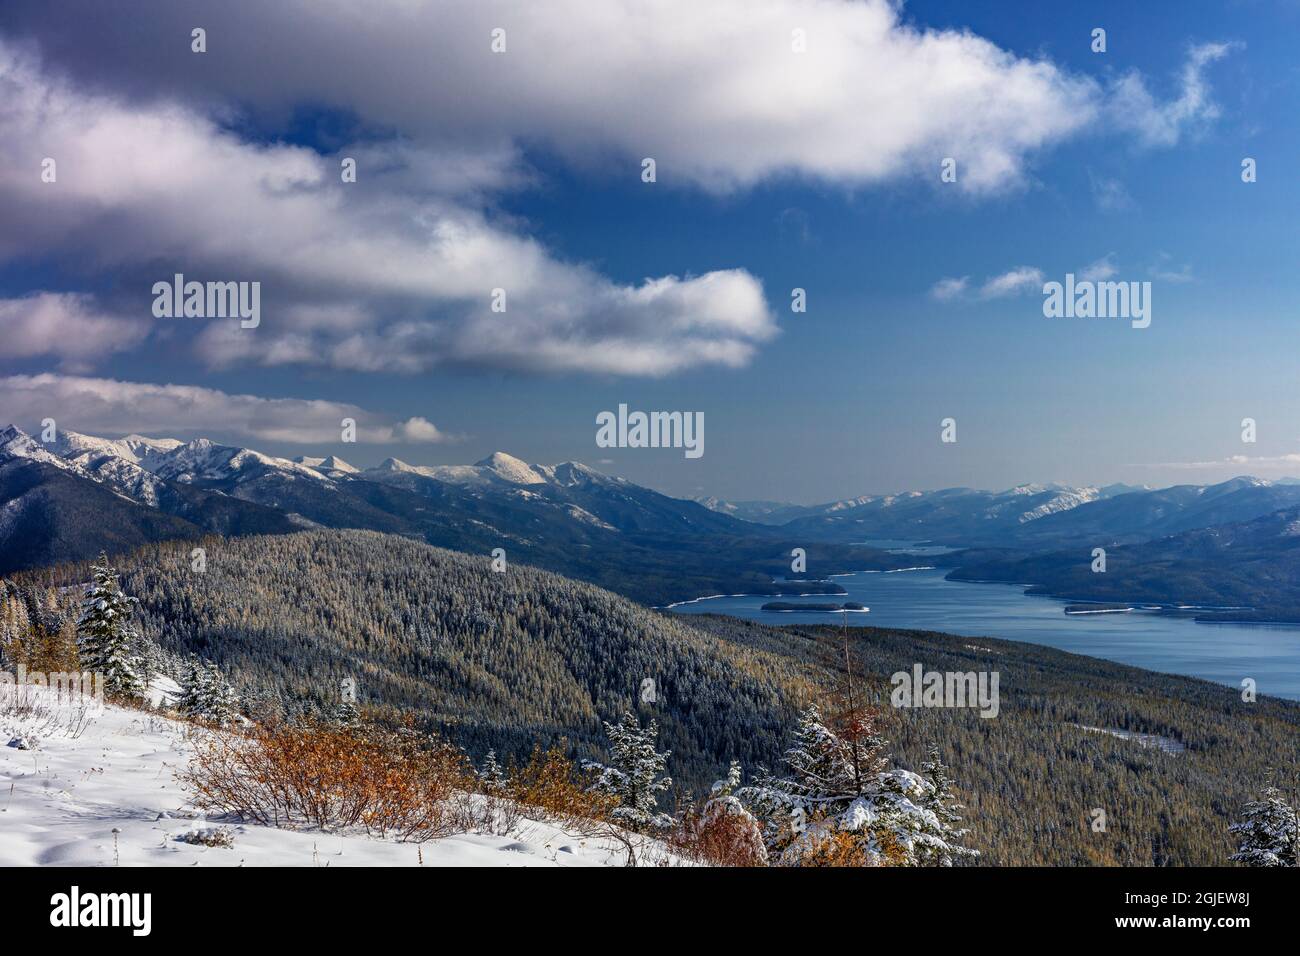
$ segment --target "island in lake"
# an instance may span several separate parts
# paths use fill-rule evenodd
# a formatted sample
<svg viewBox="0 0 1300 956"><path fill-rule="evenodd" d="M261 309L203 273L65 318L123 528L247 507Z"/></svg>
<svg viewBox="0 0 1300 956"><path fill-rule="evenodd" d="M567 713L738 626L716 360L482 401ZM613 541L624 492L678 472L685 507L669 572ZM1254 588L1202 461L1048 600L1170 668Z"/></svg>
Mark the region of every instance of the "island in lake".
<svg viewBox="0 0 1300 956"><path fill-rule="evenodd" d="M807 611L838 612L844 611L855 612L866 612L870 609L857 602L846 602L842 604L822 603L805 603L776 601L766 603L761 606L762 611Z"/></svg>

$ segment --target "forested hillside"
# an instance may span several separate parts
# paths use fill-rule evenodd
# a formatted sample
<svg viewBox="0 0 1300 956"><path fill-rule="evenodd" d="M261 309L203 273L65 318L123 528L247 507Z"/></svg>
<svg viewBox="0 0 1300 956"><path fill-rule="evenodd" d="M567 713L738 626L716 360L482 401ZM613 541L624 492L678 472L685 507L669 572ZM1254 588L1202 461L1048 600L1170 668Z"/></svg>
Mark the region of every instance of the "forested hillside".
<svg viewBox="0 0 1300 956"><path fill-rule="evenodd" d="M190 544L150 545L121 561L124 589L141 600L142 631L170 652L197 653L220 664L254 713L337 708L342 679L354 678L362 705L411 709L480 758L490 746L508 758L566 737L575 756L601 755L606 741L601 723L631 708L660 725L659 746L672 751L668 769L679 786L698 795L737 758L747 774L779 766L800 706L843 688L845 632L835 627L773 627L721 616L674 617L558 575L516 566L496 574L489 561L371 532L313 532L206 542L207 571L191 571ZM897 764L919 769L928 743L937 743L954 779L982 864L1222 864L1234 845L1226 827L1274 768L1290 767L1300 730L1300 704L1267 698L1247 704L1233 688L1156 673L1026 644L925 632L848 628L857 685L875 700ZM893 709L888 676L918 664L937 671L996 671L1000 676L1000 714L988 720L969 708ZM90 576L83 566L20 575L18 585L79 584ZM1173 752L1118 738L1104 730L1159 735ZM1096 809L1105 813L1106 830L1092 829ZM653 699L642 699L645 680L654 680Z"/></svg>
<svg viewBox="0 0 1300 956"><path fill-rule="evenodd" d="M984 865L1222 865L1235 843L1227 827L1274 768L1294 768L1300 731L1300 703L1265 697L1243 703L1239 690L1196 679L1166 675L1031 644L918 631L849 628L856 668L867 674L896 758L903 767L919 767L928 741L938 741L967 809L968 845L980 849ZM888 676L918 664L935 671L997 671L1000 675L1000 712L996 718L982 719L975 710L955 708L897 709L890 706ZM843 663L843 633L834 626L774 628L734 618L692 615L695 625L731 642L815 660L838 673ZM1102 730L1156 734L1185 749L1174 753L1119 738ZM1105 812L1105 832L1091 829L1095 809Z"/></svg>
<svg viewBox="0 0 1300 956"><path fill-rule="evenodd" d="M354 679L360 704L412 708L478 756L492 746L502 755L525 756L534 743L567 738L584 753L605 739L601 723L638 704L658 718L679 779L707 785L732 756L749 763L776 757L794 711L812 695L816 668L718 639L671 615L655 612L599 588L515 564L496 574L490 561L375 532L314 531L292 535L206 540L206 572L191 571L191 545L149 545L121 563L123 589L140 600L140 630L168 651L196 653L217 663L244 696L261 703L334 710L340 700L340 681ZM59 573L65 583L89 574L78 566L64 566ZM644 681L653 680L653 701L642 702Z"/></svg>

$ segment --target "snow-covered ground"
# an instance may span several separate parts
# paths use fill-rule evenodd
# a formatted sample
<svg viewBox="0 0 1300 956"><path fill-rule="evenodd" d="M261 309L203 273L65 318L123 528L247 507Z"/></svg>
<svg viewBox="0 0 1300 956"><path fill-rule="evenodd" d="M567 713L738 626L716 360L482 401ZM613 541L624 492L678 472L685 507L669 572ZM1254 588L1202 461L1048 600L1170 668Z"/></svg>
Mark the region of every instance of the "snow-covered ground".
<svg viewBox="0 0 1300 956"><path fill-rule="evenodd" d="M524 820L510 836L463 834L423 844L388 842L363 836L287 830L206 819L194 811L173 773L188 761L187 725L152 714L109 705L88 712L78 735L65 725L78 723L77 715L64 712L63 727L51 733L50 721L12 715L14 688L0 686L0 866L352 866L572 866L623 865L618 849L576 837L545 824ZM220 828L231 831L233 848L210 847L183 842L186 833ZM35 750L8 745L14 737L38 735Z"/></svg>

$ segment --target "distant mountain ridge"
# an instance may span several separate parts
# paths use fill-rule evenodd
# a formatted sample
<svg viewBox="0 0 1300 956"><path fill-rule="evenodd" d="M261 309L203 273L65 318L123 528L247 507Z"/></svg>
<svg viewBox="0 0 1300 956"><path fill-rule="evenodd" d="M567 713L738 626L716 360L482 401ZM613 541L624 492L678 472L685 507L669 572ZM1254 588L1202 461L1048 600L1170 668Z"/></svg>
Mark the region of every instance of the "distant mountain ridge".
<svg viewBox="0 0 1300 956"><path fill-rule="evenodd" d="M401 535L451 549L483 555L503 547L509 561L531 564L605 586L641 601L660 604L720 592L776 593L772 578L788 571L790 548L806 542L784 540L778 530L714 512L694 502L673 498L575 462L535 466L500 451L472 465L415 466L391 457L378 467L360 470L337 457L282 458L205 439L100 438L66 431L47 446L11 426L0 433L0 573L60 560L82 559L156 540L217 534L283 533L314 527L363 529ZM875 550L813 546L809 557L819 573L895 566L898 560ZM37 547L5 529L20 528L30 537L36 527L51 544Z"/></svg>
<svg viewBox="0 0 1300 956"><path fill-rule="evenodd" d="M1300 504L1300 484L1243 477L1215 485L1133 490L1128 485L1076 488L1054 485L1022 485L996 493L964 488L856 497L809 508L770 502L699 502L673 498L574 461L539 466L499 451L471 465L418 466L393 458L363 471L336 456L282 458L205 439L103 438L65 431L47 445L11 426L0 431L0 573L178 538L286 533L316 527L381 531L479 555L503 547L509 561L530 564L606 587L645 603L662 604L717 593L780 594L794 548L806 549L809 578L855 570L884 570L908 565L907 555L864 545L866 541L934 542L962 552L947 562L974 576L996 577L1007 566L1029 567L1041 556L1039 571L1046 576L1055 556L1141 544L1181 533L1247 522ZM1240 551L1219 556L1235 562Z"/></svg>
<svg viewBox="0 0 1300 956"><path fill-rule="evenodd" d="M851 521L895 529L925 530L932 522L931 514L950 517L963 513L977 515L983 520L1014 520L1022 523L1119 494L1149 489L1120 484L1097 487L1073 487L1055 484L1024 484L1002 491L994 492L962 487L925 491L906 491L888 494L870 494L809 506L767 501L749 501L731 502L713 496L694 499L714 510L763 523L778 524L801 521L807 524L826 518L827 524L847 518Z"/></svg>
<svg viewBox="0 0 1300 956"><path fill-rule="evenodd" d="M1193 529L1152 540L1106 548L1105 573L1093 572L1093 554L1087 547L1029 555L971 551L955 556L960 566L949 575L960 580L995 581L1031 585L1030 591L1069 599L1102 602L1146 602L1167 605L1190 605L1205 609L1197 615L1206 620L1273 621L1300 622L1300 506L1293 506L1246 520Z"/></svg>
<svg viewBox="0 0 1300 956"><path fill-rule="evenodd" d="M731 503L712 498L700 500L720 512L779 526L787 533L841 542L857 542L880 539L943 544L958 548L978 547L1044 550L1078 539L1096 540L1098 544L1133 543L1197 528L1248 520L1300 503L1300 485L1291 479L1268 480L1245 476L1208 486L1182 485L1156 489L1119 484L1096 487L1026 484L998 492L959 488L881 495L866 495L815 506L782 505L775 503Z"/></svg>

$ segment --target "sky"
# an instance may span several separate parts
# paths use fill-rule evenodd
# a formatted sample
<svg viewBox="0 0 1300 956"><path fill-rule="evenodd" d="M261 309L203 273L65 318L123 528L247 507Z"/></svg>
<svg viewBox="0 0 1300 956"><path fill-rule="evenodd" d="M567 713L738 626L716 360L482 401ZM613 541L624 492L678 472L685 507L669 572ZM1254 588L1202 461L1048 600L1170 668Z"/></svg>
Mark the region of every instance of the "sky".
<svg viewBox="0 0 1300 956"><path fill-rule="evenodd" d="M286 456L336 454L362 467L393 456L415 464L468 463L500 450L537 463L577 460L671 494L811 503L868 493L959 486L999 489L1025 482L1172 484L1300 474L1300 390L1296 390L1295 221L1300 4L1285 0L1059 4L772 0L555 0L549 4L317 0L227 2L64 0L56 17L45 3L5 0L0 26L0 418L34 430L47 417L76 432L208 437ZM229 317L155 317L153 286L179 272L192 280L260 282L260 325L246 329ZM1046 318L1042 287L1067 275L1150 284L1150 326L1121 318ZM705 450L597 447L596 415L618 409L703 413ZM357 442L341 441L341 419L357 421ZM806 312L791 311L793 289L805 289ZM957 441L941 441L941 421L952 418ZM356 160L356 182L343 182L343 159ZM1255 160L1256 182L1243 182L1243 159ZM505 290L505 312L492 311L493 289Z"/></svg>

